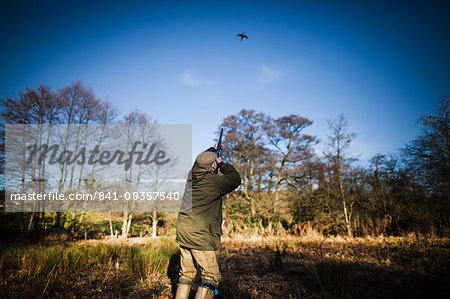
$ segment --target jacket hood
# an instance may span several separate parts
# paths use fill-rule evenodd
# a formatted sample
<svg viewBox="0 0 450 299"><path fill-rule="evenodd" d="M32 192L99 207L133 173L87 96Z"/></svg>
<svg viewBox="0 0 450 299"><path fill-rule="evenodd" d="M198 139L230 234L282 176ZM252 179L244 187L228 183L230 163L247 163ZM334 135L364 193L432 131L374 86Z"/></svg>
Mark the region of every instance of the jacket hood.
<svg viewBox="0 0 450 299"><path fill-rule="evenodd" d="M192 179L192 184L194 184L201 180L209 171L206 169L201 167L196 163L195 163L191 171Z"/></svg>

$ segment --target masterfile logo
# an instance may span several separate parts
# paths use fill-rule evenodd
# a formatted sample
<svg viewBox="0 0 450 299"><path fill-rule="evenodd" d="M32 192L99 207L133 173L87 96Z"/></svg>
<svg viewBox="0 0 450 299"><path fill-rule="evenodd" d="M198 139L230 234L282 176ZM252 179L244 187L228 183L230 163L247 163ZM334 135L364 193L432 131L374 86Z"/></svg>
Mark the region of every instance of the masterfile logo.
<svg viewBox="0 0 450 299"><path fill-rule="evenodd" d="M5 128L6 145L5 152L5 174L6 210L12 212L43 211L163 211L178 211L186 186L186 177L191 167L191 125L126 124L94 125L7 124Z"/></svg>

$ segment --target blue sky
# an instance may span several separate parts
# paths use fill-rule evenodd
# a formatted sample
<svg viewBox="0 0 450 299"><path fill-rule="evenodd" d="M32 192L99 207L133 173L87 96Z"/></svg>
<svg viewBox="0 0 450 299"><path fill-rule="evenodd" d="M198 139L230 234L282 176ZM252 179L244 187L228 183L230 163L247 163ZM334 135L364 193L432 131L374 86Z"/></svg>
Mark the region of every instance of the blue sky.
<svg viewBox="0 0 450 299"><path fill-rule="evenodd" d="M79 80L92 88L98 97L111 99L123 115L137 108L149 114L161 123L174 124L193 124L193 155L210 145L223 118L244 109L252 109L277 117L294 113L311 119L315 123L304 132L326 139L327 121L342 113L347 117L350 131L358 133L351 150L365 160L377 153L395 152L421 132L415 121L423 114L433 112L438 98L450 93L450 1L374 1L370 4L357 1L128 1L9 1L1 4L0 15L2 43L0 59L0 97L15 96L27 86L37 87L42 82L57 89ZM236 35L244 31L250 38L241 42Z"/></svg>

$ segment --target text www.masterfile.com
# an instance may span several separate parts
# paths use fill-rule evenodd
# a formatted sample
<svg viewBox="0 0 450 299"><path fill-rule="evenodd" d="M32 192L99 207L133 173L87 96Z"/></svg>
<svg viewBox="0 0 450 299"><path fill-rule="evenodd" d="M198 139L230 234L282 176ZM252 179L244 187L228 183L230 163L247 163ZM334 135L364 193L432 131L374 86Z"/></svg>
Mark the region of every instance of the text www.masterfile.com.
<svg viewBox="0 0 450 299"><path fill-rule="evenodd" d="M180 192L121 192L121 193L114 191L95 191L91 193L63 193L57 192L39 193L35 192L29 193L10 193L10 201L63 201L67 200L76 201L93 201L100 200L98 201L113 200L148 200L152 201L161 200L180 200Z"/></svg>

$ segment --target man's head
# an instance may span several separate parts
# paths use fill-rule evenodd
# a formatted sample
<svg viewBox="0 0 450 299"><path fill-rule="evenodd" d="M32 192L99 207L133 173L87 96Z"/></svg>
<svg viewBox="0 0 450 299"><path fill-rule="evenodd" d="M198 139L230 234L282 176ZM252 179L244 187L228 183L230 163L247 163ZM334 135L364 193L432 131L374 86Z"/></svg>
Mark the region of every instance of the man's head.
<svg viewBox="0 0 450 299"><path fill-rule="evenodd" d="M204 152L198 155L196 159L196 162L198 166L209 171L211 171L214 169L214 165L216 161L217 156L215 152L207 151L208 152Z"/></svg>

